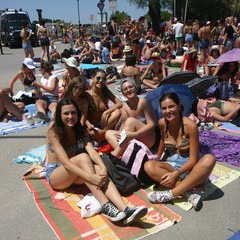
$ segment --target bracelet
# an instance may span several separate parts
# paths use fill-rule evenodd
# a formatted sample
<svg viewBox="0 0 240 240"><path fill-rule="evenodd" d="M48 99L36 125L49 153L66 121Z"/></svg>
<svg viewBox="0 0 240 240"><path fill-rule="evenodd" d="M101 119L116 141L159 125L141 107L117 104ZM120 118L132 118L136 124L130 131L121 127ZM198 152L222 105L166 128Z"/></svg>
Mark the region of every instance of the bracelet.
<svg viewBox="0 0 240 240"><path fill-rule="evenodd" d="M177 171L179 174L180 177L183 173L179 170L181 169L177 169Z"/></svg>

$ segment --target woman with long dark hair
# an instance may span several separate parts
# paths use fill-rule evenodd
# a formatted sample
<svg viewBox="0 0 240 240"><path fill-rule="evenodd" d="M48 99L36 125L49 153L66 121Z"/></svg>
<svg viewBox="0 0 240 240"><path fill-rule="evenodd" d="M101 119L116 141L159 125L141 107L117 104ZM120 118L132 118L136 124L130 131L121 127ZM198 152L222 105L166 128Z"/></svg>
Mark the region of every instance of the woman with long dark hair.
<svg viewBox="0 0 240 240"><path fill-rule="evenodd" d="M148 199L152 202L166 202L176 198L190 189L200 184L205 184L215 164L215 158L212 154L207 154L202 157L199 152L199 142L198 129L196 123L188 118L182 116L182 112L183 108L177 95L177 94L170 92L162 95L159 102L162 113L164 117L158 121L162 134L157 153L158 159L160 161L147 161L144 166L144 170L150 177L161 185L171 190L163 191L156 191L148 193ZM188 191L189 200L192 204L196 210L201 202L201 196L197 194L192 194ZM162 156L165 150L167 155L163 161Z"/></svg>
<svg viewBox="0 0 240 240"><path fill-rule="evenodd" d="M94 148L90 140L87 132L80 123L80 114L76 104L71 98L62 98L57 105L54 122L52 122L47 132L46 143L47 160L46 171L46 178L48 182L53 189L60 190L64 189L74 184L85 184L93 194L102 206L102 211L103 215L113 222L122 221L126 226L138 220L147 213L147 209L145 206L137 207L130 207L126 205L112 181L108 177L107 170L101 158Z"/></svg>

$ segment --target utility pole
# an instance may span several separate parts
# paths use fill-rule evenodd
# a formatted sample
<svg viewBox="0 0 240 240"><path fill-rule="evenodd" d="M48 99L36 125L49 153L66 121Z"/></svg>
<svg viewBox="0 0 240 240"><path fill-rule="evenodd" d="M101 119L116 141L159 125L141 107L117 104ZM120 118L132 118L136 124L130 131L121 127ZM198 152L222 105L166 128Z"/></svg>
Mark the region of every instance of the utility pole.
<svg viewBox="0 0 240 240"><path fill-rule="evenodd" d="M80 20L80 13L79 4L79 0L77 0L77 4L78 14L78 33L80 37L80 29L81 25Z"/></svg>

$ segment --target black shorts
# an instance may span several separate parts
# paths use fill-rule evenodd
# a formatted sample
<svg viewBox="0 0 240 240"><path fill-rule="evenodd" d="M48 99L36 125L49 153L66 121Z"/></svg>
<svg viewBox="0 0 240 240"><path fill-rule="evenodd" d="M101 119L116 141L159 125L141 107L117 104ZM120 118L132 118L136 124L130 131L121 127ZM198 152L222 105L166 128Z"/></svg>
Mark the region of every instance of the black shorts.
<svg viewBox="0 0 240 240"><path fill-rule="evenodd" d="M50 44L49 38L47 37L45 38L40 38L40 46L49 46Z"/></svg>

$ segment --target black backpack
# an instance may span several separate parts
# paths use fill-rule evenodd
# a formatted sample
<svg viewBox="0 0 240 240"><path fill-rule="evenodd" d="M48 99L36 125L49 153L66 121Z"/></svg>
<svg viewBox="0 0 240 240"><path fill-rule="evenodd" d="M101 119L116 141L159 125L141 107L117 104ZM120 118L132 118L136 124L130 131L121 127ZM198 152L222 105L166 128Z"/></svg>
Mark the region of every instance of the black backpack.
<svg viewBox="0 0 240 240"><path fill-rule="evenodd" d="M61 61L62 63L62 58L70 58L72 54L72 51L69 49L64 49L62 53L61 54Z"/></svg>
<svg viewBox="0 0 240 240"><path fill-rule="evenodd" d="M131 194L139 189L141 185L139 181L132 175L131 174L129 169L118 159L110 153L103 153L102 159L108 171L108 174L111 179L114 183L121 195L127 195Z"/></svg>

